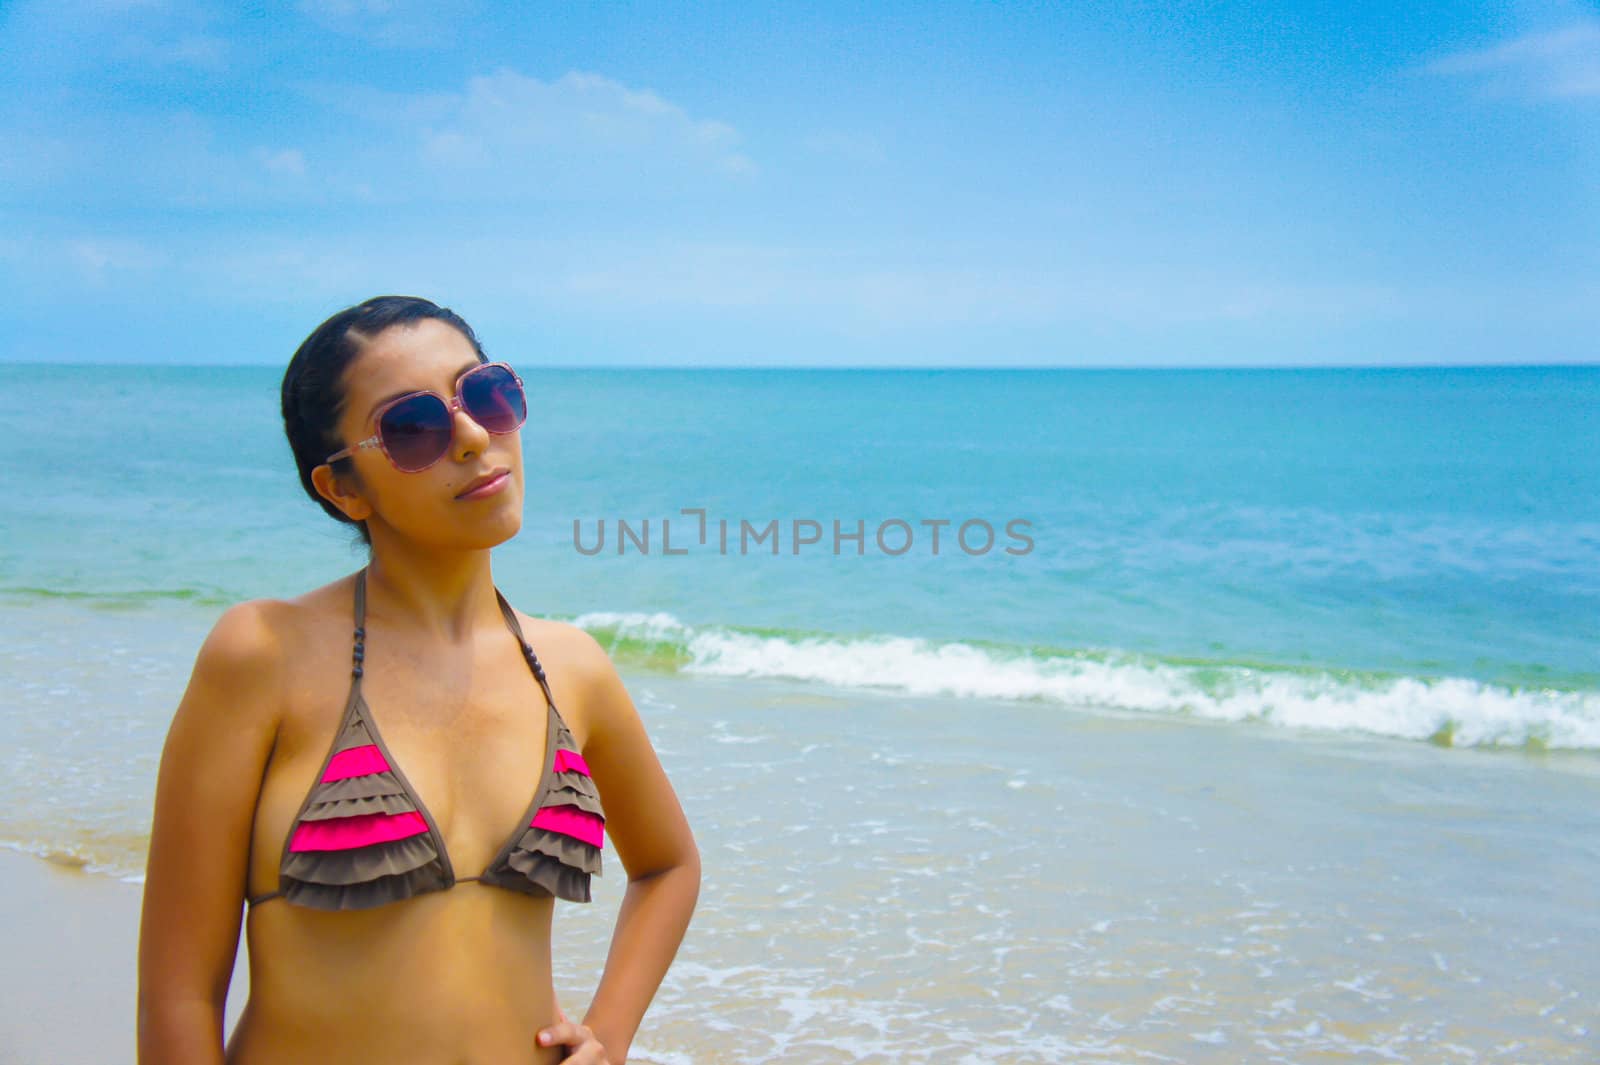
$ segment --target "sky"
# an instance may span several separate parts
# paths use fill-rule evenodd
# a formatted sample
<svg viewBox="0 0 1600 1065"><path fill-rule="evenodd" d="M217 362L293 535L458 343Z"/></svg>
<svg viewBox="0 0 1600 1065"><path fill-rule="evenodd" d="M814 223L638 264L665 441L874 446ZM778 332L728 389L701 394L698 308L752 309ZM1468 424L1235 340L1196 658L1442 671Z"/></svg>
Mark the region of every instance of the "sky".
<svg viewBox="0 0 1600 1065"><path fill-rule="evenodd" d="M1600 7L1595 3L1123 3L561 5L347 0L275 4L0 0L0 361L281 364L327 315L375 294L422 294L472 322L491 356L527 366L1272 366L1600 363Z"/></svg>

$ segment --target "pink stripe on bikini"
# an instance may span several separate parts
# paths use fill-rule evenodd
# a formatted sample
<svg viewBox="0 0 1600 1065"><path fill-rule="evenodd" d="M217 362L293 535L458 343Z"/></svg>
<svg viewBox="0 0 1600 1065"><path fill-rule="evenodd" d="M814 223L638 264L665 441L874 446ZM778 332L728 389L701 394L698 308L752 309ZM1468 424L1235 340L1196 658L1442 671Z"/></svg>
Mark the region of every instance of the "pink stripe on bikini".
<svg viewBox="0 0 1600 1065"><path fill-rule="evenodd" d="M344 850L411 837L429 831L425 820L417 811L399 814L372 814L303 822L296 828L289 848L291 852Z"/></svg>
<svg viewBox="0 0 1600 1065"><path fill-rule="evenodd" d="M561 772L571 770L576 771L586 776L591 776L588 764L580 754L565 748L561 748L556 751L553 769L554 772Z"/></svg>
<svg viewBox="0 0 1600 1065"><path fill-rule="evenodd" d="M376 744L369 744L341 751L332 758L321 779L325 783L353 777L389 771L391 768Z"/></svg>
<svg viewBox="0 0 1600 1065"><path fill-rule="evenodd" d="M603 818L570 805L562 805L539 809L530 823L532 827L541 828L578 839L597 847L603 846Z"/></svg>

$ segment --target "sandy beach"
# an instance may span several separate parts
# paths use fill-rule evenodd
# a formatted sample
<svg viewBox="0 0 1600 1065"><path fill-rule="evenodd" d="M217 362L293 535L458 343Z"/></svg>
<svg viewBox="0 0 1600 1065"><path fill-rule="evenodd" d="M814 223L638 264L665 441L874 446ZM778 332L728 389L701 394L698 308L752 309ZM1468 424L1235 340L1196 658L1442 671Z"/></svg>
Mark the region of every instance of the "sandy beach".
<svg viewBox="0 0 1600 1065"><path fill-rule="evenodd" d="M0 1059L2 1065L131 1065L135 1060L136 958L141 887L137 884L96 875L17 851L0 849L0 876L7 888L3 934L7 945L5 965L0 966ZM228 1000L227 1024L231 1028L248 993L247 961L242 949Z"/></svg>
<svg viewBox="0 0 1600 1065"><path fill-rule="evenodd" d="M1595 979L1593 805L1600 781L1587 760L1439 749L1431 745L1111 714L1075 714L1004 701L823 692L803 684L634 676L634 689L702 842L706 879L695 923L642 1028L632 1060L655 1065L943 1061L1269 1063L1387 1060L1521 1063L1592 1061L1597 1033L1584 998ZM0 928L11 948L0 992L0 1063L22 1065L132 1062L139 885L0 850L8 902ZM592 906L562 906L556 934L558 995L580 1011L600 969L626 878L609 847ZM247 992L242 958L229 999L230 1029Z"/></svg>

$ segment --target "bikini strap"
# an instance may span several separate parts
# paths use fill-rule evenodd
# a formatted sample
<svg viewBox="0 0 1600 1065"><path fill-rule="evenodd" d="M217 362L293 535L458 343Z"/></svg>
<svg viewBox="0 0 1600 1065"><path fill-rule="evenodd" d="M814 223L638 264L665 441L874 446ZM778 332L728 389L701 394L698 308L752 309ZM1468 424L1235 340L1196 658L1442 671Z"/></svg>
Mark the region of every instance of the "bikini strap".
<svg viewBox="0 0 1600 1065"><path fill-rule="evenodd" d="M363 567L357 574L354 584L354 619L355 619L352 668L352 701L355 689L359 687L363 669L364 652L365 586L367 568ZM284 890L280 889L246 899L247 905L251 907L272 899L284 896ZM350 707L347 703L345 714L347 719L350 712Z"/></svg>
<svg viewBox="0 0 1600 1065"><path fill-rule="evenodd" d="M509 627L518 640L523 654L546 697L548 705L554 710L555 705L544 670L531 646L527 641L513 609L497 588L495 594L502 613Z"/></svg>
<svg viewBox="0 0 1600 1065"><path fill-rule="evenodd" d="M367 568L363 567L356 577L354 592L354 610L355 620L352 671L353 684L359 685L359 680L363 674L364 647L365 593L365 585Z"/></svg>

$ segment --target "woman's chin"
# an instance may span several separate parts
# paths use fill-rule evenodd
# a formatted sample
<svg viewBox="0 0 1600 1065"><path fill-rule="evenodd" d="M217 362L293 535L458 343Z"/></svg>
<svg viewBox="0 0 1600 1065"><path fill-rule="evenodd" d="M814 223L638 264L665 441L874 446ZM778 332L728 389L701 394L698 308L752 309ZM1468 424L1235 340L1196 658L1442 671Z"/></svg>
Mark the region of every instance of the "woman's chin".
<svg viewBox="0 0 1600 1065"><path fill-rule="evenodd" d="M523 524L523 516L520 507L507 507L492 513L481 513L468 520L457 520L428 538L440 547L461 550L486 550L507 542L519 533Z"/></svg>
<svg viewBox="0 0 1600 1065"><path fill-rule="evenodd" d="M481 547L487 549L507 542L520 532L523 522L520 508L513 511L509 511L498 521L485 521L476 525L471 531L475 540L482 538Z"/></svg>

